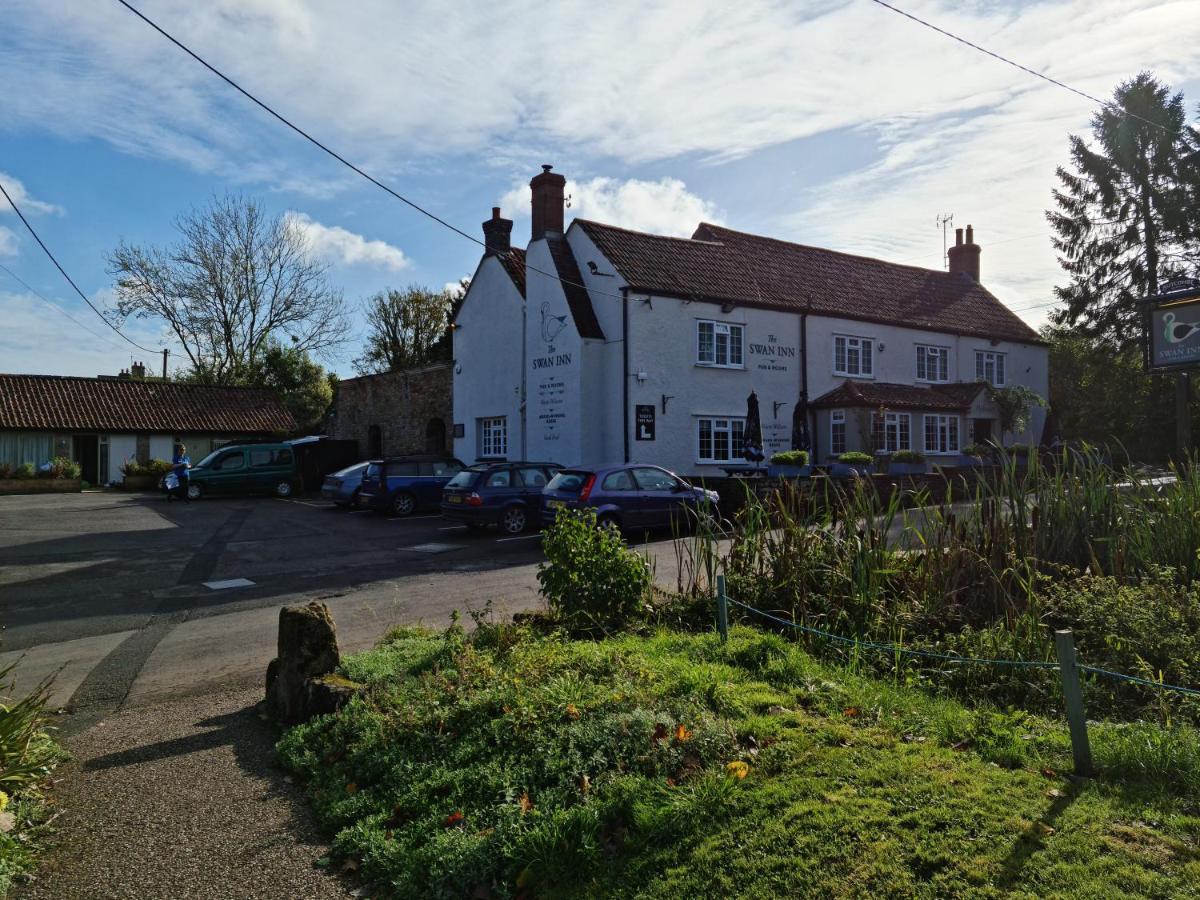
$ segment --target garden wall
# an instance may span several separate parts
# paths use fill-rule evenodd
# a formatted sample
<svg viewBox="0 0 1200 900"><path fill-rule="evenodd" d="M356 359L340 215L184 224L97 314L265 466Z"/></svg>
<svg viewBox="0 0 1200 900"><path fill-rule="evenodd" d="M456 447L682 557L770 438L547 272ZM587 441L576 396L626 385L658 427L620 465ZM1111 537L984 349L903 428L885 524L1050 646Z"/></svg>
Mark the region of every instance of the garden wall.
<svg viewBox="0 0 1200 900"><path fill-rule="evenodd" d="M72 493L81 491L81 479L64 479L35 478L31 479L0 479L0 495L55 493Z"/></svg>

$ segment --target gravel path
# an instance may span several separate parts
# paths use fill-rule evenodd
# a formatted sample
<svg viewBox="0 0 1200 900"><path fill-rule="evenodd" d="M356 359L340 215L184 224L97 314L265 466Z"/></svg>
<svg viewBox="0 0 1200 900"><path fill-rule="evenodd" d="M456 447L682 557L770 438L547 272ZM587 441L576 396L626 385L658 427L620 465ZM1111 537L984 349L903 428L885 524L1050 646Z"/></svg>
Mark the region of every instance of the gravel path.
<svg viewBox="0 0 1200 900"><path fill-rule="evenodd" d="M57 839L32 883L16 888L13 897L62 900L214 898L346 898L353 886L312 866L325 850L301 795L273 765L275 729L259 719L254 707L262 691L256 687L125 709L64 742L75 758L60 771L54 799L63 812L57 823Z"/></svg>

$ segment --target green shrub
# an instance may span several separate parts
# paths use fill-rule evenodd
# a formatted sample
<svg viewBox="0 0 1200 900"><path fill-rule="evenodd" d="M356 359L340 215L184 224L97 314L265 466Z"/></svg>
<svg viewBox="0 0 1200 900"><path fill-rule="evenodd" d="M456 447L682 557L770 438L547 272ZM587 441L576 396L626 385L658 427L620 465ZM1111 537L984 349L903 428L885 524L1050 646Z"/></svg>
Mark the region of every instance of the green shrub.
<svg viewBox="0 0 1200 900"><path fill-rule="evenodd" d="M770 463L776 465L803 466L807 465L809 461L809 454L807 450L790 450L774 454L770 459Z"/></svg>
<svg viewBox="0 0 1200 900"><path fill-rule="evenodd" d="M123 476L128 477L136 477L143 474L143 467L134 459L128 459L121 464L120 469Z"/></svg>
<svg viewBox="0 0 1200 900"><path fill-rule="evenodd" d="M981 444L969 444L961 449L960 454L965 456L984 457L990 454L991 450L988 446Z"/></svg>
<svg viewBox="0 0 1200 900"><path fill-rule="evenodd" d="M595 510L587 508L577 511L561 510L543 537L543 548L548 562L539 565L537 577L552 614L571 629L619 627L639 615L645 608L651 585L651 577L647 562L640 554L628 548L616 528L597 526Z"/></svg>
<svg viewBox="0 0 1200 900"><path fill-rule="evenodd" d="M859 451L850 451L840 454L837 458L837 462L845 464L864 465L868 465L872 463L874 459L872 455Z"/></svg>
<svg viewBox="0 0 1200 900"><path fill-rule="evenodd" d="M171 471L173 467L170 461L159 459L151 459L148 463L141 467L140 474L161 476L166 474Z"/></svg>
<svg viewBox="0 0 1200 900"><path fill-rule="evenodd" d="M920 464L926 461L925 453L915 450L901 450L891 454L891 462L910 464Z"/></svg>
<svg viewBox="0 0 1200 900"><path fill-rule="evenodd" d="M1028 444L1016 443L1003 448L1003 452L1012 456L1025 457L1035 454L1036 448Z"/></svg>
<svg viewBox="0 0 1200 900"><path fill-rule="evenodd" d="M46 468L39 469L38 477L53 479L72 479L81 477L81 465L67 457L53 457L48 463Z"/></svg>
<svg viewBox="0 0 1200 900"><path fill-rule="evenodd" d="M32 463L23 463L14 470L12 477L19 480L26 480L36 478L36 470Z"/></svg>
<svg viewBox="0 0 1200 900"><path fill-rule="evenodd" d="M5 480L13 478L13 468L11 464L5 463L0 465L0 480Z"/></svg>

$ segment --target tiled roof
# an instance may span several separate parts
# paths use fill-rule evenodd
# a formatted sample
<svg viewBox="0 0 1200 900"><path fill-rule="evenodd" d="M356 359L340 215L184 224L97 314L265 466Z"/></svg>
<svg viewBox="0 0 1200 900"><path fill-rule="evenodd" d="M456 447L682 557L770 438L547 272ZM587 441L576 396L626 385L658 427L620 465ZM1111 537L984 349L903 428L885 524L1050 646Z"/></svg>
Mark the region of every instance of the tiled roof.
<svg viewBox="0 0 1200 900"><path fill-rule="evenodd" d="M547 237L546 242L562 285L563 290L577 330L581 337L586 338L604 339L604 333L596 317L588 291L583 285L583 279L569 244L564 237Z"/></svg>
<svg viewBox="0 0 1200 900"><path fill-rule="evenodd" d="M498 258L523 298L526 292L525 250L513 247L505 254L499 254Z"/></svg>
<svg viewBox="0 0 1200 900"><path fill-rule="evenodd" d="M574 222L583 229L634 290L697 300L729 301L748 306L816 314L966 335L1040 343L1037 334L982 286L966 276L882 261L740 232L703 222L690 239L672 238L627 230L577 218Z"/></svg>
<svg viewBox="0 0 1200 900"><path fill-rule="evenodd" d="M810 403L814 408L826 408L883 407L890 410L903 409L964 411L968 409L983 385L979 383L926 386L852 380L848 379L840 385Z"/></svg>
<svg viewBox="0 0 1200 900"><path fill-rule="evenodd" d="M207 433L261 435L289 432L297 427L273 390L209 386L183 383L101 378L0 374L0 430L17 429L129 432Z"/></svg>

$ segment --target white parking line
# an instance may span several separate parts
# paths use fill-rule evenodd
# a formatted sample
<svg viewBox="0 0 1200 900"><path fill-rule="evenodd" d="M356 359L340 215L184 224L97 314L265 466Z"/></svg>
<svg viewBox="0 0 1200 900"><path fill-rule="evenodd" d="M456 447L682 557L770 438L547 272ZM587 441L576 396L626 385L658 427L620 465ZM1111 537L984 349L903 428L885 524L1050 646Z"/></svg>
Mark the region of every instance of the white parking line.
<svg viewBox="0 0 1200 900"><path fill-rule="evenodd" d="M504 542L533 539L542 537L541 533L531 533L533 534L522 535L504 538L497 538L495 542L499 543Z"/></svg>
<svg viewBox="0 0 1200 900"><path fill-rule="evenodd" d="M330 501L322 501L316 502L298 499L280 498L275 498L284 502L292 503L309 506L315 508L329 508L335 505Z"/></svg>
<svg viewBox="0 0 1200 900"><path fill-rule="evenodd" d="M469 527L465 525L456 525L454 526L449 526L441 527L437 530L442 531L453 531L464 530Z"/></svg>

